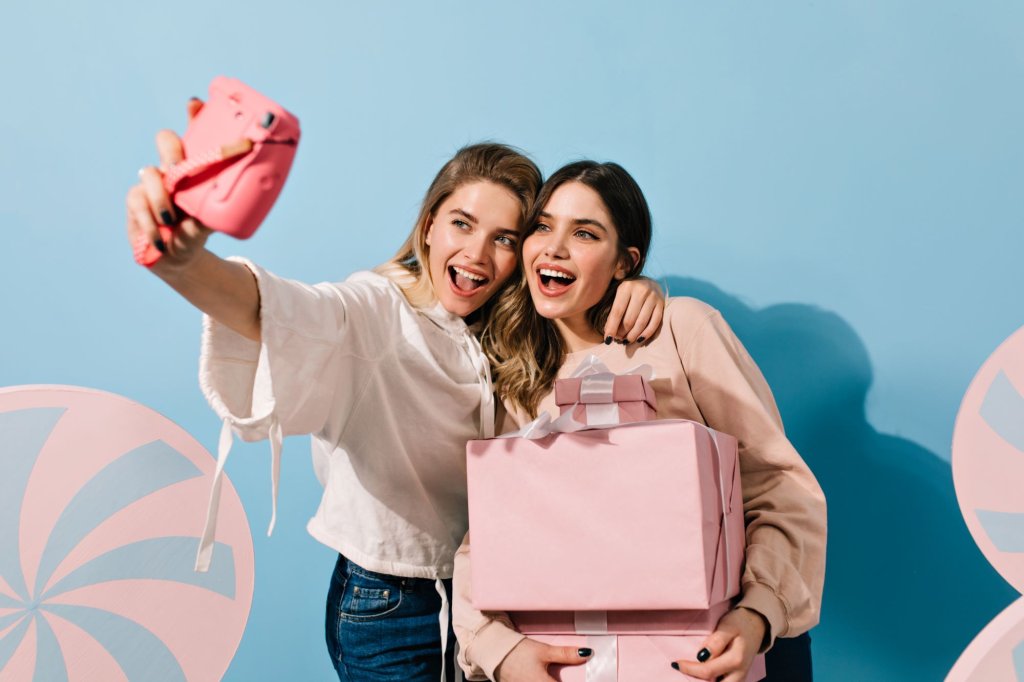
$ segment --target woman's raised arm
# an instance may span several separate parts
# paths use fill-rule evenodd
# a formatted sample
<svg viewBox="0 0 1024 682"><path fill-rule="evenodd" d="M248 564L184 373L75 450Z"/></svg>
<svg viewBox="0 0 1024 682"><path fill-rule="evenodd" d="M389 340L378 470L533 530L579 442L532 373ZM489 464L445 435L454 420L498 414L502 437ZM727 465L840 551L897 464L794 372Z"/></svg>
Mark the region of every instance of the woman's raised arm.
<svg viewBox="0 0 1024 682"><path fill-rule="evenodd" d="M245 337L256 341L260 341L259 292L254 276L244 265L219 258L204 247L211 231L189 216L179 215L164 187L161 170L155 167L145 167L139 171L139 183L129 190L126 199L128 239L133 248L138 249L153 244L163 255L150 270L203 312ZM162 169L183 159L181 140L173 131L163 130L156 135L156 143ZM189 118L195 117L203 103L194 99L189 102Z"/></svg>

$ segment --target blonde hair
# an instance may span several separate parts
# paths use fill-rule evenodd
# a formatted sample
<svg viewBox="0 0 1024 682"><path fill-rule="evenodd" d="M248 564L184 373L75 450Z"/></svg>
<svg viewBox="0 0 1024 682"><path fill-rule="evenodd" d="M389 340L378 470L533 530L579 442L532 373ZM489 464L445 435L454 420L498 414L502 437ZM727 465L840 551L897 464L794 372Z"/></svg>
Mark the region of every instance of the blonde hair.
<svg viewBox="0 0 1024 682"><path fill-rule="evenodd" d="M526 277L520 277L518 281L509 285L489 310L490 314L480 342L494 369L495 385L499 396L535 417L539 403L552 389L556 377L565 359L566 347L561 335L551 320L543 318L534 307ZM651 241L652 223L647 202L638 185L626 170L614 163L600 163L586 160L572 163L556 171L542 187L518 248L535 228L540 213L556 190L567 182L580 182L597 192L611 216L618 239L619 257L632 266L626 268L625 279L640 277ZM619 280L612 278L601 300L586 312L593 330L601 333L617 292ZM627 253L630 246L639 250L639 259L633 260Z"/></svg>
<svg viewBox="0 0 1024 682"><path fill-rule="evenodd" d="M541 186L542 176L537 166L524 153L507 145L489 142L469 145L462 148L441 168L429 187L423 200L419 215L409 236L393 258L377 267L374 271L389 278L399 286L411 304L418 307L428 307L436 300L428 264L429 247L426 241L429 228L440 205L463 184L480 181L488 181L512 191L521 204L521 220L523 224ZM492 296L483 307L488 309L497 296ZM487 314L482 310L474 313L473 317Z"/></svg>

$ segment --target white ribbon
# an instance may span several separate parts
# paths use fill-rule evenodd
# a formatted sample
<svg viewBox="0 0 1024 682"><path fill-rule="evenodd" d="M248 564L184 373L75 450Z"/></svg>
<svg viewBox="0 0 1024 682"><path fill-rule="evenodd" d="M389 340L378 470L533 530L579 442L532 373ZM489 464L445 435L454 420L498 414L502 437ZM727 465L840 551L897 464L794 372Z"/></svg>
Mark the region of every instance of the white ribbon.
<svg viewBox="0 0 1024 682"><path fill-rule="evenodd" d="M211 563L214 544L225 465L233 444L231 423L229 419L224 419L219 440L217 459L204 528L201 538L194 568L195 572L207 572ZM268 432L271 448L271 472L272 514L267 533L268 537L272 534L276 521L276 513L279 484L281 455L283 436L282 429L276 418L272 418Z"/></svg>
<svg viewBox="0 0 1024 682"><path fill-rule="evenodd" d="M602 372L580 377L581 381L579 402L588 403L613 403L613 396L615 375L609 372Z"/></svg>
<svg viewBox="0 0 1024 682"><path fill-rule="evenodd" d="M229 419L225 419L222 426L218 447L218 454L208 506L207 514L194 568L195 572L208 572L212 556L223 475L224 467L232 446L232 432Z"/></svg>
<svg viewBox="0 0 1024 682"><path fill-rule="evenodd" d="M621 418L618 403L584 403L584 407L588 424L596 426L612 426L621 424ZM575 404L572 409L576 410Z"/></svg>
<svg viewBox="0 0 1024 682"><path fill-rule="evenodd" d="M282 428L275 417L270 425L269 435L271 447L271 454L272 514L267 533L267 537L271 536L276 523L277 501L278 497L282 446L283 440Z"/></svg>
<svg viewBox="0 0 1024 682"><path fill-rule="evenodd" d="M586 682L617 682L618 678L617 651L617 643L618 637L614 635L596 635L587 637L586 642L587 646L592 649L593 653L590 659L586 664Z"/></svg>
<svg viewBox="0 0 1024 682"><path fill-rule="evenodd" d="M588 424L611 424L616 425L621 422L618 404L613 399L615 375L609 372L600 372L581 377L579 400L577 404L584 403ZM575 410L575 404L572 409Z"/></svg>
<svg viewBox="0 0 1024 682"><path fill-rule="evenodd" d="M595 354L589 354L580 362L571 374L569 378L578 378L598 374L616 374L611 372L606 365L605 366ZM617 374L622 375L638 375L643 377L649 381L653 380L654 374L652 366L646 364L642 364L628 370Z"/></svg>
<svg viewBox="0 0 1024 682"><path fill-rule="evenodd" d="M573 409L565 412L557 418L553 420L548 412L541 413L539 417L516 431L500 435L498 438L523 438L531 440L541 439L553 433L569 433L598 427L576 421L573 416Z"/></svg>
<svg viewBox="0 0 1024 682"><path fill-rule="evenodd" d="M603 635L608 634L607 611L578 611L574 613L574 629L576 634L595 635Z"/></svg>
<svg viewBox="0 0 1024 682"><path fill-rule="evenodd" d="M446 682L446 658L448 638L449 614L449 602L446 589L441 578L437 577L435 580L435 588L440 596L441 602L441 607L439 617L439 622L441 634L441 669L440 682Z"/></svg>

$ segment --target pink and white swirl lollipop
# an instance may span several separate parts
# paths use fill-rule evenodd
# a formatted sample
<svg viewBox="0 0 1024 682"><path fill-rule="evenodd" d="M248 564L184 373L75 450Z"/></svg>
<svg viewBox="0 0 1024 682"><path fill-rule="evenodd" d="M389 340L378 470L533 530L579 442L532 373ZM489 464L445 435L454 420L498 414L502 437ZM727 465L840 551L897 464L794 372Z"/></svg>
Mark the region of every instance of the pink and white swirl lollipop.
<svg viewBox="0 0 1024 682"><path fill-rule="evenodd" d="M959 411L954 432L952 467L958 502L972 536L989 562L1018 592L1024 592L1024 331L1024 327L1009 337L983 365L968 388ZM1024 598L1011 605L980 633L961 656L947 678L947 682L1006 680L1024 681Z"/></svg>
<svg viewBox="0 0 1024 682"><path fill-rule="evenodd" d="M254 560L251 533L240 501L229 481L223 487L217 543L209 573L195 573L193 567L215 461L186 431L150 409L122 397L90 389L60 386L28 386L0 389L0 535L0 680L93 681L141 680L167 682L221 679L237 649L249 614L254 582Z"/></svg>

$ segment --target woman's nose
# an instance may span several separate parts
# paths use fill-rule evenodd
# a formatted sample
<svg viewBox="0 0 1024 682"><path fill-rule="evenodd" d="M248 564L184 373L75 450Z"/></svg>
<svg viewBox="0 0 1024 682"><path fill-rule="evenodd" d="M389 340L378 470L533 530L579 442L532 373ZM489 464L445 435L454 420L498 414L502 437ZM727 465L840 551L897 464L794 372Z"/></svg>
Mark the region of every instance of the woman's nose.
<svg viewBox="0 0 1024 682"><path fill-rule="evenodd" d="M550 235L545 244L544 253L549 256L554 257L564 258L568 256L567 241L565 235L557 232Z"/></svg>
<svg viewBox="0 0 1024 682"><path fill-rule="evenodd" d="M473 262L480 262L485 258L487 251L488 239L486 235L478 233L471 238L464 246L463 252L467 259Z"/></svg>

